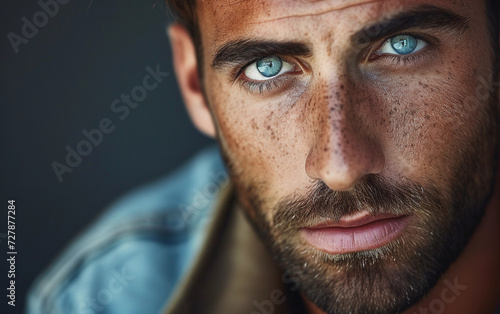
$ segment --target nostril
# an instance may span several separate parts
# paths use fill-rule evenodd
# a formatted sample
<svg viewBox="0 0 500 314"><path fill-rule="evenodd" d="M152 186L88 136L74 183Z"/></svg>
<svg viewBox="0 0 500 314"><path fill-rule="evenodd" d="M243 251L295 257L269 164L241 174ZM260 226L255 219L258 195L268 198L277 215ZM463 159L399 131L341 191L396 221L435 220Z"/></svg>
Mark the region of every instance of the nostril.
<svg viewBox="0 0 500 314"><path fill-rule="evenodd" d="M380 150L373 144L365 140L358 140L351 137L349 145L342 145L342 149L339 149L339 145L329 145L321 146L317 145L310 150L305 162L306 174L312 179L322 181L333 190L341 191L351 189L362 178L366 175L378 173L384 169L385 163L384 156Z"/></svg>

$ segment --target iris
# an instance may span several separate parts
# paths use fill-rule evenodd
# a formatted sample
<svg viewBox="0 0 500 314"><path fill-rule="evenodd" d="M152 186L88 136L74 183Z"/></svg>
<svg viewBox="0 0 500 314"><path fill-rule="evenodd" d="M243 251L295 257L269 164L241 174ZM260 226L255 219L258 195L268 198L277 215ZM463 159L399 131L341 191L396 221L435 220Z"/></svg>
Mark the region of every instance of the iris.
<svg viewBox="0 0 500 314"><path fill-rule="evenodd" d="M401 54L407 54L411 53L416 49L418 42L418 41L415 37L407 35L400 35L392 38L391 41L392 48L398 53Z"/></svg>
<svg viewBox="0 0 500 314"><path fill-rule="evenodd" d="M261 74L265 77L271 77L275 76L280 73L281 69L282 69L283 63L281 59L279 57L275 56L270 56L261 59L256 62L256 65L259 72Z"/></svg>

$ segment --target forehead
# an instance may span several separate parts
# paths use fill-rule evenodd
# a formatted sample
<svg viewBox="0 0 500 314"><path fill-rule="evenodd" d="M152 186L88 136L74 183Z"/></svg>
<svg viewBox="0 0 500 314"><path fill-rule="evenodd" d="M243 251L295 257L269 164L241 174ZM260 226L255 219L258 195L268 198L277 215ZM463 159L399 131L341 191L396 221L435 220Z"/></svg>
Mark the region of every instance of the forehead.
<svg viewBox="0 0 500 314"><path fill-rule="evenodd" d="M331 33L342 33L348 35L350 31L358 30L373 22L403 11L410 8L422 5L430 5L437 6L468 17L484 0L459 0L455 1L445 0L216 0L197 0L197 13L200 21L204 50L212 51L222 43L244 37L254 37L279 39L279 37L313 35L309 30L313 30L317 34L326 30Z"/></svg>

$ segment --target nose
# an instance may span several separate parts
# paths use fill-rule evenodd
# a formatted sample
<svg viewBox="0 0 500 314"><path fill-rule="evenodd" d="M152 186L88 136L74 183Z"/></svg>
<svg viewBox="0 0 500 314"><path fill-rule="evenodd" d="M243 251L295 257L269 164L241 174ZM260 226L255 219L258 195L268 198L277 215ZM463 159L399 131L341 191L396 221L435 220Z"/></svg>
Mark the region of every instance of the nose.
<svg viewBox="0 0 500 314"><path fill-rule="evenodd" d="M355 90L348 90L348 84L342 83L329 84L327 90L318 94L314 108L319 112L314 113L315 121L311 124L314 131L314 139L306 160L306 173L310 178L321 180L333 190L345 191L350 189L365 175L378 173L382 171L385 163L382 148L377 143L377 139L370 130L369 115L361 113L363 105L360 100L360 94Z"/></svg>

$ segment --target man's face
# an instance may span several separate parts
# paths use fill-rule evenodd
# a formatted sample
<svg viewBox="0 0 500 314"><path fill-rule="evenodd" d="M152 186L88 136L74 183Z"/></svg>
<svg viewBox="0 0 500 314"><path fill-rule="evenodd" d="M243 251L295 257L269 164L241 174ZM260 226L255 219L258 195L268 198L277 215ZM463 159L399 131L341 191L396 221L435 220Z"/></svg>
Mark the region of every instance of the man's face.
<svg viewBox="0 0 500 314"><path fill-rule="evenodd" d="M491 90L493 55L483 1L416 0L412 1L366 1L360 0L310 1L260 0L256 1L198 1L197 11L201 27L204 91L216 126L218 138L241 202L286 272L297 279L302 292L320 308L331 313L356 312L384 313L404 310L417 301L431 288L463 248L479 221L491 191L497 130L497 110Z"/></svg>

